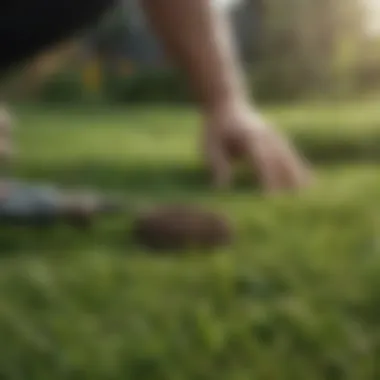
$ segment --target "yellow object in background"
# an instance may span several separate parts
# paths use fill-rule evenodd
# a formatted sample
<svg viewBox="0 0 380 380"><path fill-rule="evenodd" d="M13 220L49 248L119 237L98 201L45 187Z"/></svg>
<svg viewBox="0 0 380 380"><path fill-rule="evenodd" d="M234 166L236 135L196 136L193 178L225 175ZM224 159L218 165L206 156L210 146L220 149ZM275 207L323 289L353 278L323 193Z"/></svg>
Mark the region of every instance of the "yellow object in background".
<svg viewBox="0 0 380 380"><path fill-rule="evenodd" d="M87 63L84 69L83 76L83 81L85 89L87 92L99 94L101 89L102 81L102 76L101 63L99 59L94 59Z"/></svg>

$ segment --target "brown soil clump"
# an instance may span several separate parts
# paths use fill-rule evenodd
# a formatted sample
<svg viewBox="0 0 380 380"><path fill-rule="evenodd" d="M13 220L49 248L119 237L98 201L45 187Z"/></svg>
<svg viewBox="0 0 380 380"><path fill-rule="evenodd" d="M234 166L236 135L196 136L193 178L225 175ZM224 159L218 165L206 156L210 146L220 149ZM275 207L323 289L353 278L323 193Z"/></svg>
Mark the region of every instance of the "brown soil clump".
<svg viewBox="0 0 380 380"><path fill-rule="evenodd" d="M140 244L153 249L164 250L195 248L212 248L229 244L232 240L233 234L232 228L228 220L216 213L203 210L197 207L176 205L174 206L163 206L141 214L137 218L134 224L132 233L135 240Z"/></svg>

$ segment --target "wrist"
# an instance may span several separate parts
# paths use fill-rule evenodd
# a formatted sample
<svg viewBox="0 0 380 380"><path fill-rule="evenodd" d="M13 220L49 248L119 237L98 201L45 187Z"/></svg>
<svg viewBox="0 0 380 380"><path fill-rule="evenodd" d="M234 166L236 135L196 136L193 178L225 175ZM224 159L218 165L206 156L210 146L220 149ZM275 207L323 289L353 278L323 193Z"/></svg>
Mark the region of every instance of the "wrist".
<svg viewBox="0 0 380 380"><path fill-rule="evenodd" d="M234 118L238 117L240 118L253 113L253 109L249 102L246 98L242 97L234 96L235 97L220 98L216 101L211 103L207 103L201 110L203 117L207 120L211 121L211 125L216 125L215 121L219 119L224 125L228 118Z"/></svg>
<svg viewBox="0 0 380 380"><path fill-rule="evenodd" d="M232 83L229 81L225 83L208 83L208 88L206 88L202 91L203 93L200 99L200 104L201 108L207 112L211 112L215 109L221 109L226 106L242 104L249 104L250 100L247 91L241 86L237 83Z"/></svg>

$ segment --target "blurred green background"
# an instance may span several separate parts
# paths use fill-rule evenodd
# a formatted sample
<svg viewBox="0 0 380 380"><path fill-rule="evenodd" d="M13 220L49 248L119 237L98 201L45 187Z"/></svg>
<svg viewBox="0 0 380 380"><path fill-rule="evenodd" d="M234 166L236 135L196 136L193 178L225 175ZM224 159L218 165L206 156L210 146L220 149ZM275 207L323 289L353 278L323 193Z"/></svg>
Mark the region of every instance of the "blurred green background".
<svg viewBox="0 0 380 380"><path fill-rule="evenodd" d="M216 1L221 4L232 3L224 10L229 13L232 27L235 33L239 56L243 62L252 94L258 102L286 102L309 98L342 98L375 91L380 81L380 33L376 25L380 20L378 0L289 0L281 2L276 0ZM190 103L191 99L183 75L174 69L163 53L160 45L148 27L136 0L123 1L103 18L102 22L82 37L43 53L30 63L28 70L24 70L20 86L12 94L19 98L57 102L99 101L115 103ZM18 71L12 77L20 77Z"/></svg>

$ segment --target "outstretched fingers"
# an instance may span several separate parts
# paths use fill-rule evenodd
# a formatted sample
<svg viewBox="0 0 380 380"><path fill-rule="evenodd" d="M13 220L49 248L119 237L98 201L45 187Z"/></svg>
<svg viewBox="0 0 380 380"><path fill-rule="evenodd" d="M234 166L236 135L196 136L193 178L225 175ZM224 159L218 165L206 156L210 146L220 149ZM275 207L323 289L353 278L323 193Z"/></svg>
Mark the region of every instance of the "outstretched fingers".
<svg viewBox="0 0 380 380"><path fill-rule="evenodd" d="M258 174L262 184L266 191L271 192L281 191L287 189L298 189L304 187L308 183L309 175L309 171L302 159L300 158L287 139L283 138L273 130L269 128L263 131L258 135L252 136L250 143L247 146L247 153L246 151L247 160L253 175Z"/></svg>

